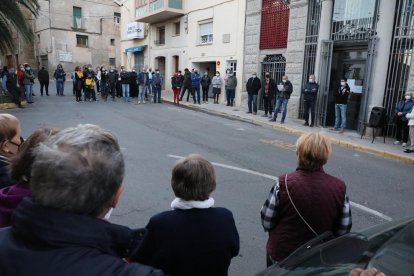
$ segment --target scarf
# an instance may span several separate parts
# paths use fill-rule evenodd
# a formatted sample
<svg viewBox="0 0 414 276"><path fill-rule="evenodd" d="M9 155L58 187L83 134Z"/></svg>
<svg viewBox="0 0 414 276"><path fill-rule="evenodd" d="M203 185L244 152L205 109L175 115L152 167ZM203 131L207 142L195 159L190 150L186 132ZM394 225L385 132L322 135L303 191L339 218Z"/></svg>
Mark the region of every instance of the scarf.
<svg viewBox="0 0 414 276"><path fill-rule="evenodd" d="M211 197L206 200L202 201L187 201L180 198L176 198L172 201L171 206L172 209L176 209L187 210L195 208L198 209L205 209L209 208L213 206L215 202L213 198L212 199Z"/></svg>

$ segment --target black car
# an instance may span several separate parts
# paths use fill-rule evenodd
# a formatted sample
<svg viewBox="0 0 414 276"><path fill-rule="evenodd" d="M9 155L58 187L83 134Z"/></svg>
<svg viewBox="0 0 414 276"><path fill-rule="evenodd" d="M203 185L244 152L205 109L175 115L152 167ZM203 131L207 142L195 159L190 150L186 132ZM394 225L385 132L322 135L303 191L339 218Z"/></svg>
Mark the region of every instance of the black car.
<svg viewBox="0 0 414 276"><path fill-rule="evenodd" d="M382 224L369 228L358 233L349 233L343 236L331 239L331 233L325 233L302 246L284 260L257 274L258 276L289 275L348 275L353 268L369 268L374 267L388 276L394 275L399 276L414 276L414 218L406 218Z"/></svg>

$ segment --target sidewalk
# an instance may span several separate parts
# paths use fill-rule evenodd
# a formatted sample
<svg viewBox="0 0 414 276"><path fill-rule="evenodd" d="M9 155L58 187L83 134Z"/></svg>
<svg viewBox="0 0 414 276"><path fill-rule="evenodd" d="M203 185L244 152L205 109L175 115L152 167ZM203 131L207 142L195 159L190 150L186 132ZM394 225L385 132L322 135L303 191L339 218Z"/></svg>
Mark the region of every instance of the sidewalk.
<svg viewBox="0 0 414 276"><path fill-rule="evenodd" d="M300 135L307 132L314 131L324 131L331 139L333 144L349 148L387 158L402 161L407 163L414 164L414 154L403 153L404 148L400 145L393 145L394 139L387 137L384 145L382 136L375 139L374 143L371 143L372 139L372 130L368 128L364 137L360 140L360 134L355 131L347 131L343 134L333 131L328 128L316 127L312 128L302 125L305 121L297 119L287 118L286 123L282 125L278 122L269 122L267 117L261 117L264 111L258 111L258 115L246 114L247 106L235 107L229 107L224 104L213 104L212 98L208 104L194 104L190 96L190 102L183 101L179 103L181 107L206 113L217 116L233 119L258 125L267 126L283 131ZM172 92L166 91L162 91L162 100L167 103L173 103L173 99Z"/></svg>

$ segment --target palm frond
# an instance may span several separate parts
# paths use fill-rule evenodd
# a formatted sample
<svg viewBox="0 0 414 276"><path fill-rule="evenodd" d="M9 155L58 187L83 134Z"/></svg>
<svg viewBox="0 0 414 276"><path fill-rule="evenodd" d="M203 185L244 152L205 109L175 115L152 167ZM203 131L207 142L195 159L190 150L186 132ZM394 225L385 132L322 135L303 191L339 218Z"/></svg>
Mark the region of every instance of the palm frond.
<svg viewBox="0 0 414 276"><path fill-rule="evenodd" d="M2 26L0 33L1 37L0 44L0 52L3 54L13 51L14 47L13 43L12 28L14 28L23 39L28 42L33 41L34 37L33 31L21 9L21 6L25 7L32 15L37 16L39 8L38 0L2 0L0 7L0 19Z"/></svg>

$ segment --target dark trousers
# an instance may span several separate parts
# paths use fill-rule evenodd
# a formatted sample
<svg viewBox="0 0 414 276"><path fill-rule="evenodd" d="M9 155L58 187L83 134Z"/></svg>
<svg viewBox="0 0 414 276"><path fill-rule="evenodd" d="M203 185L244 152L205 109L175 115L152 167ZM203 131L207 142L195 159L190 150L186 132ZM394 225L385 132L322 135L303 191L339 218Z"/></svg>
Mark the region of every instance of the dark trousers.
<svg viewBox="0 0 414 276"><path fill-rule="evenodd" d="M114 83L109 83L108 91L112 98L113 99L115 99L116 93L116 84Z"/></svg>
<svg viewBox="0 0 414 276"><path fill-rule="evenodd" d="M21 93L20 88L15 86L7 86L7 90L10 94L13 102L19 107L21 107L21 96L20 98Z"/></svg>
<svg viewBox="0 0 414 276"><path fill-rule="evenodd" d="M306 101L305 99L304 103L305 121L308 125L309 123L309 112L310 110L311 118L311 125L314 125L315 117L315 101Z"/></svg>
<svg viewBox="0 0 414 276"><path fill-rule="evenodd" d="M192 89L192 94L194 102L195 105L196 101L199 105L200 103L200 86L193 86Z"/></svg>
<svg viewBox="0 0 414 276"><path fill-rule="evenodd" d="M269 115L272 115L273 109L273 102L272 98L268 96L263 98L264 102L264 106L265 114L266 116L269 112Z"/></svg>
<svg viewBox="0 0 414 276"><path fill-rule="evenodd" d="M78 102L82 101L82 92L80 91L82 91L80 88L79 90L75 90L76 100Z"/></svg>
<svg viewBox="0 0 414 276"><path fill-rule="evenodd" d="M406 121L398 120L396 123L396 140L401 142L406 143L408 142L409 130L408 121Z"/></svg>
<svg viewBox="0 0 414 276"><path fill-rule="evenodd" d="M227 105L228 106L233 106L234 99L235 95L235 89L232 89L226 88Z"/></svg>
<svg viewBox="0 0 414 276"><path fill-rule="evenodd" d="M180 100L181 102L184 96L186 91L187 91L187 103L189 100L190 94L193 95L192 87L190 86L183 86L181 93Z"/></svg>
<svg viewBox="0 0 414 276"><path fill-rule="evenodd" d="M153 102L156 103L161 103L161 86L156 85L152 88L154 88L153 93L154 93L153 98L154 96L153 100L154 98Z"/></svg>
<svg viewBox="0 0 414 276"><path fill-rule="evenodd" d="M49 85L49 82L40 82L40 92L42 96L43 94L43 88L45 88L46 95L49 95L48 89Z"/></svg>
<svg viewBox="0 0 414 276"><path fill-rule="evenodd" d="M209 86L204 86L203 85L202 90L203 101L207 102L208 100L208 96Z"/></svg>

